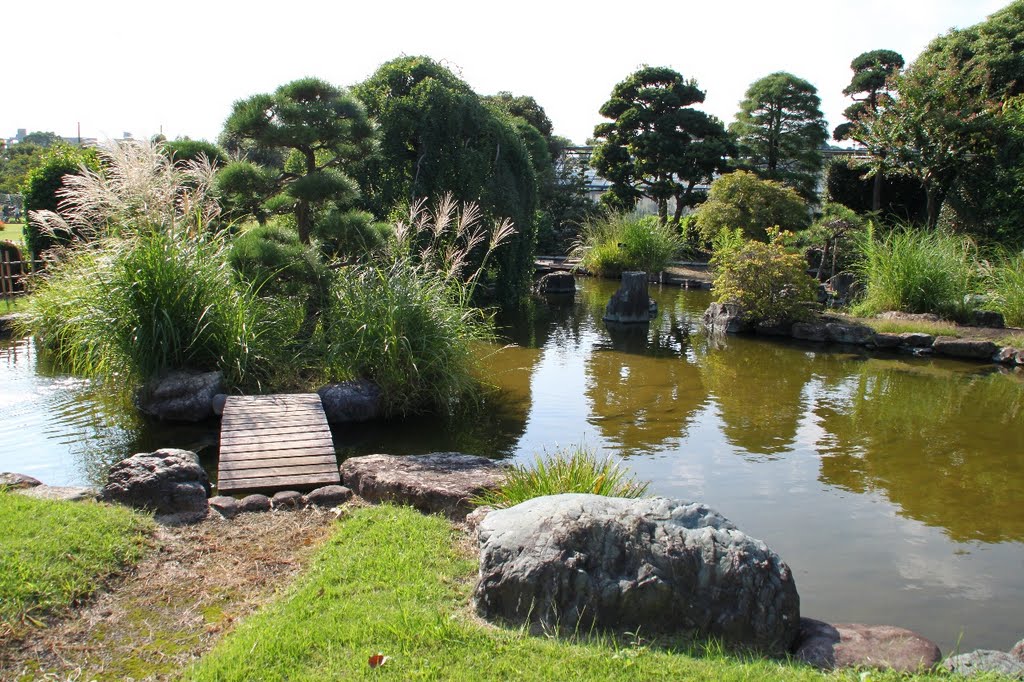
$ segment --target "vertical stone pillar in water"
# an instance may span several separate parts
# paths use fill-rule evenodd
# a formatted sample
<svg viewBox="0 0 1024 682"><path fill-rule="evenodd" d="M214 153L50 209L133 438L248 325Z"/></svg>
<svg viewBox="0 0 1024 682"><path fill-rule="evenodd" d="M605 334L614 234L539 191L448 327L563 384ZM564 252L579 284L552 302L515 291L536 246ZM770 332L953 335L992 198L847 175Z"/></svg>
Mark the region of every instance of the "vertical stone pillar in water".
<svg viewBox="0 0 1024 682"><path fill-rule="evenodd" d="M650 298L648 294L648 278L646 272L623 272L620 287L608 302L603 318L605 322L624 323L649 323L656 312L656 305Z"/></svg>

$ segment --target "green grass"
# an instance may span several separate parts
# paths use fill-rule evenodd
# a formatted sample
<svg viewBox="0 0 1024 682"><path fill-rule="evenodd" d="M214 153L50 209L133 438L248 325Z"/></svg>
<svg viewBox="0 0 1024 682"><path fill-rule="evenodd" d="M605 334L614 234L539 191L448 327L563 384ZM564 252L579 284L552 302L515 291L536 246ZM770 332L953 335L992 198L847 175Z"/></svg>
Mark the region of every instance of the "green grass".
<svg viewBox="0 0 1024 682"><path fill-rule="evenodd" d="M777 661L739 659L714 646L699 650L675 650L644 640L643 633L633 637L595 636L570 640L529 635L522 630L492 627L472 617L467 606L475 573L475 561L455 550L457 535L446 519L423 516L411 509L384 506L359 509L341 521L332 539L321 549L306 573L274 602L246 620L184 675L189 680L236 680L277 679L321 681L343 679L534 680L861 680L856 670L826 675L808 668ZM384 666L371 670L367 659L378 652L390 658ZM929 679L871 672L870 680Z"/></svg>
<svg viewBox="0 0 1024 682"><path fill-rule="evenodd" d="M587 493L617 497L636 498L645 495L648 484L626 476L626 472L610 457L600 460L593 453L582 446L574 446L543 456L538 456L533 463L525 465L515 465L509 468L504 482L498 489L486 492L473 501L479 504L502 508L512 506L536 497L564 493Z"/></svg>
<svg viewBox="0 0 1024 682"><path fill-rule="evenodd" d="M1013 326L1024 326L1024 252L1014 254L1002 254L1002 258L989 268L986 274L986 283L991 297L992 307L1003 314L1006 324Z"/></svg>
<svg viewBox="0 0 1024 682"><path fill-rule="evenodd" d="M928 231L911 227L898 228L882 236L870 227L861 245L862 259L858 266L866 290L863 298L853 310L856 315L869 315L891 310L915 313L933 313L958 318L966 314L964 296L977 292L979 275L974 244L969 239L941 231Z"/></svg>
<svg viewBox="0 0 1024 682"><path fill-rule="evenodd" d="M11 241L19 245L19 247L23 245L23 223L6 223L1 225L0 226L0 241Z"/></svg>
<svg viewBox="0 0 1024 682"><path fill-rule="evenodd" d="M96 590L110 575L138 560L145 548L152 525L149 519L126 508L93 503L38 500L14 493L0 490L0 623L16 630L25 623L34 621L54 610L69 606Z"/></svg>
<svg viewBox="0 0 1024 682"><path fill-rule="evenodd" d="M29 297L20 295L11 297L0 297L0 315L11 313L23 312L27 310L29 306Z"/></svg>
<svg viewBox="0 0 1024 682"><path fill-rule="evenodd" d="M672 224L661 225L654 216L643 217L635 214L612 214L590 222L584 225L571 254L580 259L581 267L593 274L604 277L619 277L623 271L643 271L651 275L661 272L683 247L682 239Z"/></svg>
<svg viewBox="0 0 1024 682"><path fill-rule="evenodd" d="M959 328L953 323L941 321L937 322L902 320L894 320L871 318L863 322L879 333L923 333L935 336L950 336L959 337L963 336L963 330Z"/></svg>

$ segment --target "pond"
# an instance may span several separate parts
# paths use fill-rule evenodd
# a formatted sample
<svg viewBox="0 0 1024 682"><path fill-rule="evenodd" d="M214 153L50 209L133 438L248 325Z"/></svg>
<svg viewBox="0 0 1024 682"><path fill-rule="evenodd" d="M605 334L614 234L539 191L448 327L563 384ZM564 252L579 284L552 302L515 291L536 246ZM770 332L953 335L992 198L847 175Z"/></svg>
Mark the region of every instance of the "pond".
<svg viewBox="0 0 1024 682"><path fill-rule="evenodd" d="M335 445L341 457L378 452L406 454L453 450L525 461L546 450L579 443L621 457L639 478L651 481L651 493L705 502L778 552L794 571L803 615L835 622L861 622L907 626L935 640L945 652L983 647L1006 650L1023 635L1020 617L1024 607L1024 375L989 366L743 338L711 339L699 331L699 317L709 301L707 293L655 287L660 314L649 328L608 329L600 317L614 284L584 279L575 299L553 300L498 319L510 346L488 349L487 365L501 393L481 415L458 423L427 419L335 429ZM110 463L137 451L172 445L199 451L210 470L216 467L217 424L170 428L143 421L128 408L105 399L89 383L54 373L30 341L0 342L0 469L24 472L52 484L96 483Z"/></svg>

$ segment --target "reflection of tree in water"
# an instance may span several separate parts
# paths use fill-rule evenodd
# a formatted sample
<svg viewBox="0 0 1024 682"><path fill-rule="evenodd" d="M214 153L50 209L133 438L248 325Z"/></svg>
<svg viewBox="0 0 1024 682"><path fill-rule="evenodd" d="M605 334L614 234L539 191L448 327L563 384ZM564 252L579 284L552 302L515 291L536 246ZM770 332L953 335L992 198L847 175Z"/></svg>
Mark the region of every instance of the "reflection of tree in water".
<svg viewBox="0 0 1024 682"><path fill-rule="evenodd" d="M684 436L693 415L705 404L706 395L698 369L684 356L679 340L673 340L671 333L660 326L629 325L608 326L609 341L598 345L585 365L588 380L586 394L591 404L591 421L609 441L625 453L653 450L669 439Z"/></svg>
<svg viewBox="0 0 1024 682"><path fill-rule="evenodd" d="M826 433L819 445L822 457L820 480L854 492L879 491L901 508L904 515L943 529L956 541L1024 541L1024 383L1014 377L988 371L972 374L945 370L937 365L899 365L890 361L870 361L860 365L860 371L851 376L839 366L828 367L818 388L815 413Z"/></svg>
<svg viewBox="0 0 1024 682"><path fill-rule="evenodd" d="M804 353L795 348L775 343L730 338L728 344L720 348L711 348L699 358L700 373L719 410L724 435L730 444L756 455L775 455L787 451L793 444L800 421L806 410L804 387L813 374L813 364Z"/></svg>

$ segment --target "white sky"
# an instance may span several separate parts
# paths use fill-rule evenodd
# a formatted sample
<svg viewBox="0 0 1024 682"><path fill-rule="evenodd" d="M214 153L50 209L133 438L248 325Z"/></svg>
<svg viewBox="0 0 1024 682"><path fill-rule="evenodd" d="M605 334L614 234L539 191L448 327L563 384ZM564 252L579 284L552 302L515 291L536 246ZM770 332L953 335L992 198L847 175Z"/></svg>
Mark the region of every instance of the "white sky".
<svg viewBox="0 0 1024 682"><path fill-rule="evenodd" d="M787 70L817 86L830 130L842 120L842 111L850 102L840 93L850 80L849 62L861 52L883 48L899 51L910 62L938 33L975 24L1010 0L679 0L565 2L528 0L501 2L444 0L402 1L291 0L287 2L204 0L153 2L22 0L3 9L3 66L0 70L0 137L13 137L18 127L74 136L78 122L84 137L115 138L127 130L141 139L162 130L166 136L216 139L234 101L310 74L345 87L365 79L383 62L403 54L426 54L452 67L481 95L504 90L535 97L555 124L555 132L581 144L602 119L597 112L614 85L642 64L669 66L696 80L707 93L704 109L729 124L749 83L774 71Z"/></svg>

